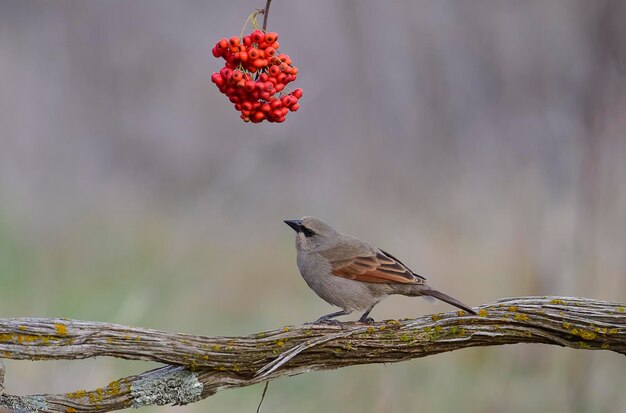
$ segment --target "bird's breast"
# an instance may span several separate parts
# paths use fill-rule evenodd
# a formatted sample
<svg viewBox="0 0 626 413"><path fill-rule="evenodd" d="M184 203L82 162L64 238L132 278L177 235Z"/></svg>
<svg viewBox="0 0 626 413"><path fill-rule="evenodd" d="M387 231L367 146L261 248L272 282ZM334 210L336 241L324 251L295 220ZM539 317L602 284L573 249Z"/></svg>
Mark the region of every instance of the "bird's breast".
<svg viewBox="0 0 626 413"><path fill-rule="evenodd" d="M383 285L372 286L371 284L352 280L336 276L331 273L331 264L323 257L318 254L305 253L299 252L297 262L302 276L309 287L319 296L327 302L350 311L363 310L368 308L379 301L386 296Z"/></svg>

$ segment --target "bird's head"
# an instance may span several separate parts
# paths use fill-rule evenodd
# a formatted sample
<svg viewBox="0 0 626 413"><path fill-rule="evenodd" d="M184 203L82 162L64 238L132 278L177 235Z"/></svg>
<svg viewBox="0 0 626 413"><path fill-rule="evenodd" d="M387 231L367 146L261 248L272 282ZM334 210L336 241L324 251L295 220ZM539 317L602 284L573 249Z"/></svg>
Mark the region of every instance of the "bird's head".
<svg viewBox="0 0 626 413"><path fill-rule="evenodd" d="M298 220L285 220L284 222L292 228L296 233L296 245L298 249L306 252L310 252L327 249L335 245L340 234L337 230L319 218L306 216Z"/></svg>

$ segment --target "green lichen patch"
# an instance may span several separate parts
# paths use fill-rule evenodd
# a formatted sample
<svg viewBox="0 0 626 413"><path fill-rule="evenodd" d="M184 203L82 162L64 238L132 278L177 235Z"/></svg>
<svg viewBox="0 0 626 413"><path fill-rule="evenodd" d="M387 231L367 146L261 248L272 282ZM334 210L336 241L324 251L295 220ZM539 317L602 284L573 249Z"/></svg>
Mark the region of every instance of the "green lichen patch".
<svg viewBox="0 0 626 413"><path fill-rule="evenodd" d="M572 329L571 332L572 334L580 337L584 339L589 341L593 340L598 336L595 332L587 330L581 329Z"/></svg>
<svg viewBox="0 0 626 413"><path fill-rule="evenodd" d="M480 309L478 313L478 316L481 317L487 317L488 315L488 313L486 309Z"/></svg>
<svg viewBox="0 0 626 413"><path fill-rule="evenodd" d="M18 334L0 334L0 342L6 342L22 344L27 344L31 343L36 344L41 344L45 346L50 345L50 342L54 340L58 340L58 338L54 336L44 335Z"/></svg>
<svg viewBox="0 0 626 413"><path fill-rule="evenodd" d="M407 342L411 341L411 337L409 335L405 333L400 336L400 341L405 342Z"/></svg>
<svg viewBox="0 0 626 413"><path fill-rule="evenodd" d="M625 307L623 306L621 306L617 308L617 311L623 313L626 311Z"/></svg>
<svg viewBox="0 0 626 413"><path fill-rule="evenodd" d="M515 314L514 318L516 321L525 322L529 320L529 319L528 315L521 313L517 314Z"/></svg>
<svg viewBox="0 0 626 413"><path fill-rule="evenodd" d="M87 396L87 391L83 390L77 390L79 391L68 393L66 393L65 396L69 399L80 399Z"/></svg>
<svg viewBox="0 0 626 413"><path fill-rule="evenodd" d="M517 312L518 310L517 306L516 306L510 305L512 306L508 306L507 309L510 312Z"/></svg>
<svg viewBox="0 0 626 413"><path fill-rule="evenodd" d="M564 301L560 299L554 299L550 301L550 304L557 305L566 305L565 301Z"/></svg>
<svg viewBox="0 0 626 413"><path fill-rule="evenodd" d="M58 323L53 324L57 334L57 335L61 336L65 336L69 333L67 333L67 328L64 324Z"/></svg>
<svg viewBox="0 0 626 413"><path fill-rule="evenodd" d="M437 314L432 314L431 317L432 321L436 322L437 321L442 319L443 315L444 314L439 313L435 313Z"/></svg>

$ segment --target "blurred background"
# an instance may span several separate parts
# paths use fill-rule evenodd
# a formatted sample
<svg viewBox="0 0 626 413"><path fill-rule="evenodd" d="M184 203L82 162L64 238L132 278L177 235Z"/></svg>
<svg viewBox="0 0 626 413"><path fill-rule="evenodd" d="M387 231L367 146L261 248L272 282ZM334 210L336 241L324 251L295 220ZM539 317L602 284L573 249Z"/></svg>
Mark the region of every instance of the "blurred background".
<svg viewBox="0 0 626 413"><path fill-rule="evenodd" d="M626 2L619 0L507 0L273 1L268 29L279 32L281 47L301 70L294 86L305 89L300 111L289 115L285 124L246 125L209 79L222 63L209 54L218 38L238 35L247 16L265 1L148 0L48 1L1 0L0 15L0 317L49 316L96 320L202 335L241 335L309 321L334 310L306 287L295 265L294 233L281 220L313 215L390 251L440 289L473 306L521 295L567 295L626 302L626 24ZM579 351L539 345L520 345L459 351L393 365L368 365L272 381L262 412L372 411L485 412L626 412L624 357L608 352ZM7 362L7 393L64 392L99 387L123 375L137 373L154 365L102 359L70 362ZM188 407L144 408L145 412L255 411L263 387L225 391ZM395 296L375 308L374 319L402 318L452 310L448 305Z"/></svg>

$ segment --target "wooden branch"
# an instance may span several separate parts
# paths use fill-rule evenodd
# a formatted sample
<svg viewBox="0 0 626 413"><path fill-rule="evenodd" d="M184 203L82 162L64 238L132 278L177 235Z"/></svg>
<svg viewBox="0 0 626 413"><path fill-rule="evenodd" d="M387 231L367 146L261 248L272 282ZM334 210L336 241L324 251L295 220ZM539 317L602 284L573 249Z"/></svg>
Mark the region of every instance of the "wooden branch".
<svg viewBox="0 0 626 413"><path fill-rule="evenodd" d="M140 406L191 403L207 397L221 390L246 386L285 376L368 363L391 363L469 347L524 343L544 343L579 349L606 350L626 354L626 305L582 298L550 297L521 297L501 300L493 304L483 306L475 317L461 311L424 316L416 319L394 320L369 325L349 322L338 325L299 325L242 337L203 337L103 323L62 319L42 319L30 318L0 319L0 357L21 360L81 359L102 356L155 361L168 364L160 368L117 380L102 388L61 394L44 394L24 396L0 394L0 408L28 411L63 412L103 412Z"/></svg>

